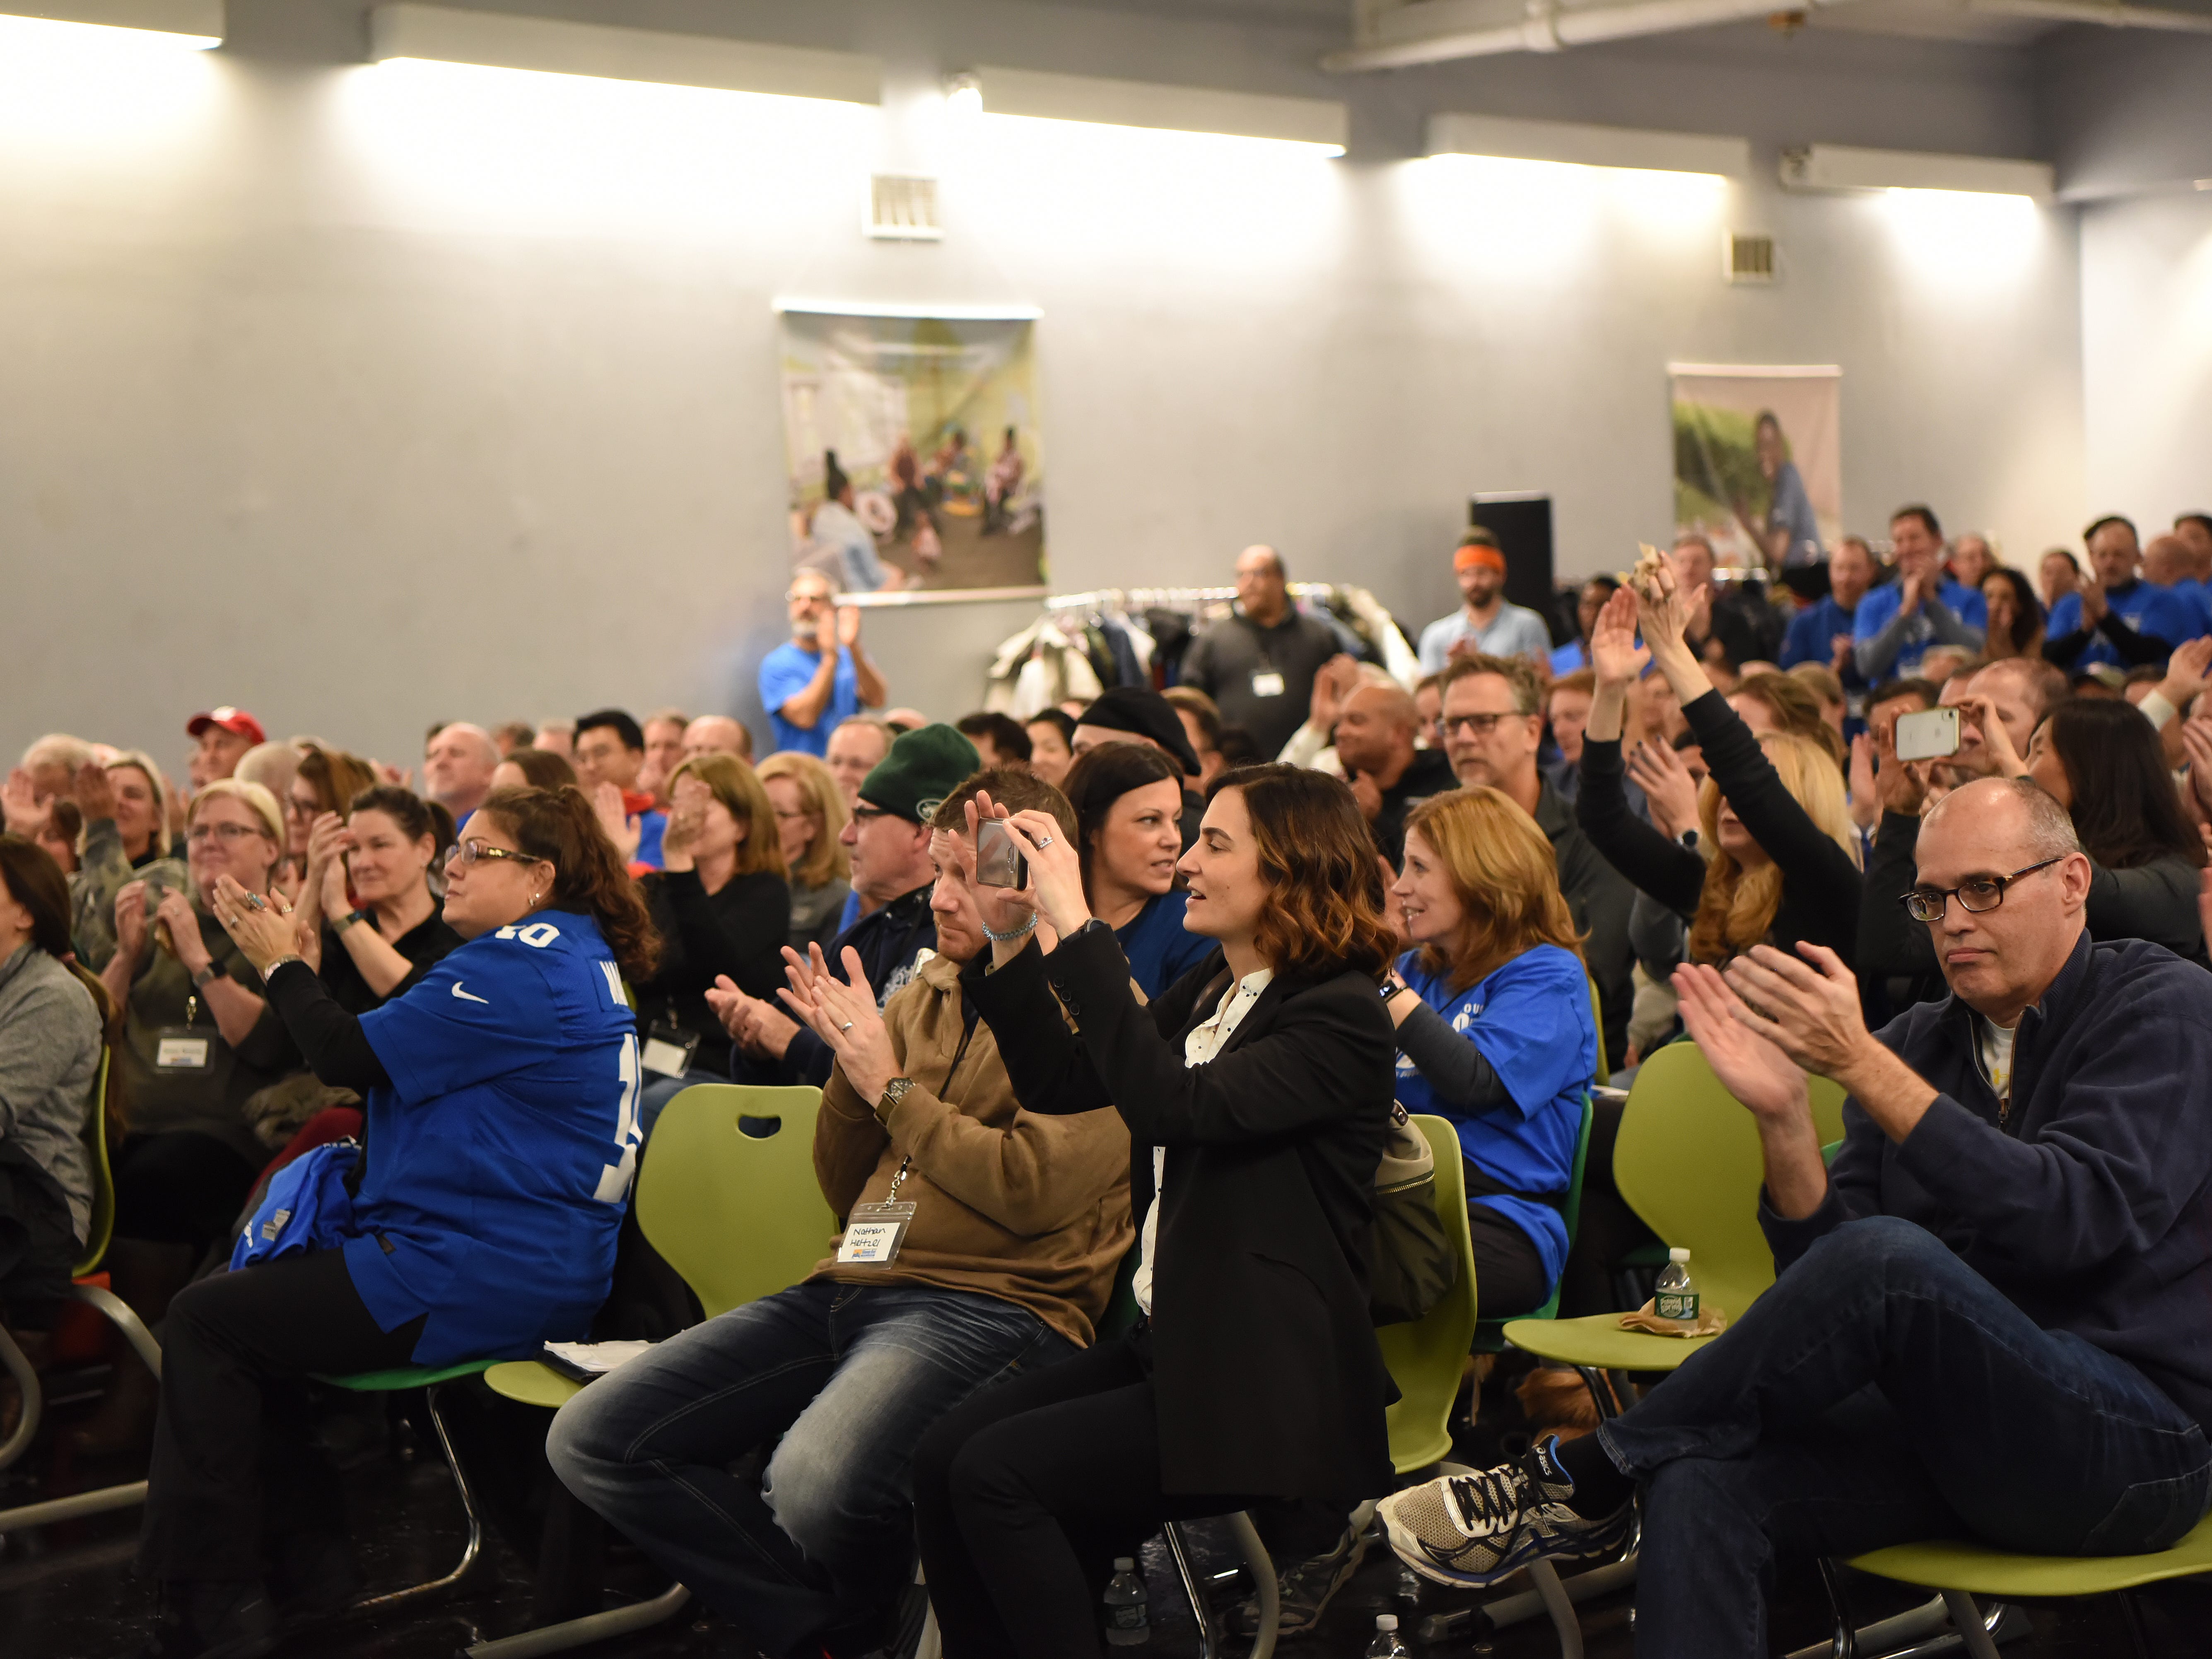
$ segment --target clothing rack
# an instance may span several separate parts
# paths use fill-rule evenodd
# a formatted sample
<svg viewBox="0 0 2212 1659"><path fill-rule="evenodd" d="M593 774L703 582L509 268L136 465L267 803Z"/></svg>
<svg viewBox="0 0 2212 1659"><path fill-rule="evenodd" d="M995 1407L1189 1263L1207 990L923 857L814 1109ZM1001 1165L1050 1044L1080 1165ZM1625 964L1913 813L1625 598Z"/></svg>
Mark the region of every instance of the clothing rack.
<svg viewBox="0 0 2212 1659"><path fill-rule="evenodd" d="M1188 586L1104 589L1048 597L1042 603L1047 612L1113 609L1136 611L1156 607L1166 609L1189 608L1235 599L1237 591L1233 586ZM1294 597L1325 598L1336 591L1337 583L1291 583L1286 589Z"/></svg>

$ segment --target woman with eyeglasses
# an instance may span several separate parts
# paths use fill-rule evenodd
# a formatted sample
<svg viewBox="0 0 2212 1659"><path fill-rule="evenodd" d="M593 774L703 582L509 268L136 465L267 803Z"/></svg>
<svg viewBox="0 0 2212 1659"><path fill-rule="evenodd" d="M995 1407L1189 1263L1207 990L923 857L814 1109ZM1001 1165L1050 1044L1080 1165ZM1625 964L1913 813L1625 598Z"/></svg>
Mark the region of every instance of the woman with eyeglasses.
<svg viewBox="0 0 2212 1659"><path fill-rule="evenodd" d="M827 765L814 756L784 750L767 757L757 773L772 805L790 894L789 945L804 955L811 943L828 946L837 934L851 889L849 860L841 838L848 816L844 800Z"/></svg>
<svg viewBox="0 0 2212 1659"><path fill-rule="evenodd" d="M1688 959L1718 965L1763 942L1787 951L1803 941L1826 945L1850 964L1855 958L1863 883L1842 775L1824 726L1820 739L1778 730L1759 736L1715 686L1685 638L1689 606L1674 573L1664 562L1607 600L1591 636L1591 652L1597 684L1584 736L1577 819L1593 846L1638 888L1689 921ZM1647 661L1658 671L1700 744L1708 775L1698 790L1698 827L1678 841L1632 814L1625 795L1620 740L1626 702Z"/></svg>
<svg viewBox="0 0 2212 1659"><path fill-rule="evenodd" d="M242 891L265 896L285 853L284 822L276 799L260 786L226 778L204 786L191 803L185 836L187 878L179 884L158 865L118 891L113 911L117 945L100 974L112 1005L124 1011L124 1036L115 1053L115 1083L127 1111L127 1129L111 1155L116 1206L114 1236L106 1261L114 1291L149 1324L158 1321L211 1245L224 1238L272 1149L258 1139L243 1115L246 1098L299 1068L299 1054L267 1005L262 980L213 916L216 883L228 879ZM152 1401L152 1379L134 1358L123 1358L102 1413L76 1435L81 1449L118 1450L142 1443Z"/></svg>
<svg viewBox="0 0 2212 1659"><path fill-rule="evenodd" d="M636 1151L640 1052L622 983L650 976L658 946L642 899L581 791L495 791L471 818L449 868L445 918L465 942L411 988L360 1018L345 1012L298 955L288 905L224 880L214 908L320 1079L364 1095L369 1152L348 1213L329 1215L305 1249L202 1280L174 1298L164 1337L163 1376L138 1563L161 1587L155 1653L262 1652L291 1630L342 1607L359 1583L333 1496L336 1477L312 1441L302 1390L310 1376L532 1355L547 1340L581 1338L607 1291Z"/></svg>
<svg viewBox="0 0 2212 1659"><path fill-rule="evenodd" d="M333 812L319 817L311 832L306 875L294 910L300 952L348 1013L363 1014L412 986L464 941L446 921L430 879L453 845L450 818L442 809L397 786L378 785L355 794L343 819Z"/></svg>
<svg viewBox="0 0 2212 1659"><path fill-rule="evenodd" d="M354 797L380 782L369 763L344 751L328 749L312 742L302 744L299 767L285 798L287 833L286 868L280 884L289 893L296 893L303 882L311 855L311 840L315 825L328 815L343 816Z"/></svg>

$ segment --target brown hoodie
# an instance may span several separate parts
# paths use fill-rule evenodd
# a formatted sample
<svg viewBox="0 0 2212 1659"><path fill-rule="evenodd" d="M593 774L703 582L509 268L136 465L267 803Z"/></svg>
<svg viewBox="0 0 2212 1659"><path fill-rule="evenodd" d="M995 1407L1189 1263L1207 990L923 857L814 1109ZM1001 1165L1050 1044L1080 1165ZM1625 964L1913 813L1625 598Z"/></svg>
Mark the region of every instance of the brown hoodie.
<svg viewBox="0 0 2212 1659"><path fill-rule="evenodd" d="M1034 1115L1018 1107L989 1025L976 1020L964 1052L961 963L942 956L930 957L884 1007L884 1019L902 1073L915 1082L884 1121L836 1067L824 1089L813 1150L817 1181L831 1207L842 1219L857 1204L883 1202L903 1158L914 1158L899 1197L918 1206L895 1261L880 1267L823 1261L810 1279L850 1284L921 1284L989 1295L1024 1306L1079 1346L1088 1346L1133 1235L1129 1190L1129 1136L1120 1114L1110 1108L1066 1117Z"/></svg>

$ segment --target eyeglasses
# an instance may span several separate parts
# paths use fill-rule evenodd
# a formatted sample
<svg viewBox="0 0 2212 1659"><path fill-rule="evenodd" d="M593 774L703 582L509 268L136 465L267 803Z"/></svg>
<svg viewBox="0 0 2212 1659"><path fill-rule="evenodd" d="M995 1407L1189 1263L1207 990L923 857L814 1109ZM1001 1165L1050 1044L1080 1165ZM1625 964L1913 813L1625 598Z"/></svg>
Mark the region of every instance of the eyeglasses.
<svg viewBox="0 0 2212 1659"><path fill-rule="evenodd" d="M1964 910L1972 915L1990 912L2000 907L2008 886L2022 878L2060 862L2067 854L2039 862L2003 876L1992 875L1974 877L1949 890L1920 886L1899 898L1914 921L1934 923L1943 918L1949 899L1955 896Z"/></svg>
<svg viewBox="0 0 2212 1659"><path fill-rule="evenodd" d="M1513 712L1440 716L1439 724L1446 735L1455 735L1463 732L1479 739L1487 738L1494 732L1499 722L1504 720L1530 718Z"/></svg>
<svg viewBox="0 0 2212 1659"><path fill-rule="evenodd" d="M457 845L449 856L448 862L469 866L485 860L504 860L527 862L542 861L526 853L496 847L481 842L464 841Z"/></svg>
<svg viewBox="0 0 2212 1659"><path fill-rule="evenodd" d="M850 818L857 826L880 818L896 816L886 810L864 805L855 805L850 814Z"/></svg>
<svg viewBox="0 0 2212 1659"><path fill-rule="evenodd" d="M188 830L186 838L189 842L198 844L205 843L212 837L218 838L226 843L234 843L247 836L267 834L261 828L232 823L197 823Z"/></svg>

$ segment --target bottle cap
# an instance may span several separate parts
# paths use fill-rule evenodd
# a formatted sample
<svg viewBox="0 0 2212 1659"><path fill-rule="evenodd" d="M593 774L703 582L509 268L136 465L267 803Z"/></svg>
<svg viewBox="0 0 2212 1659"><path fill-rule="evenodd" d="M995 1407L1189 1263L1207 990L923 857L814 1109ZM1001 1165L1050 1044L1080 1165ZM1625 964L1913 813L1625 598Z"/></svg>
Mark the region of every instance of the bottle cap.
<svg viewBox="0 0 2212 1659"><path fill-rule="evenodd" d="M1125 1573L1133 1571L1135 1565L1133 1558L1115 1558L1114 1569L1118 1573Z"/></svg>
<svg viewBox="0 0 2212 1659"><path fill-rule="evenodd" d="M1691 1258L1691 1252L1686 1248L1675 1247L1670 1249L1668 1253L1670 1263L1687 1263Z"/></svg>
<svg viewBox="0 0 2212 1659"><path fill-rule="evenodd" d="M1396 1631L1399 1626L1399 1621L1395 1614L1378 1615L1376 1620L1376 1627L1379 1632L1390 1632Z"/></svg>

